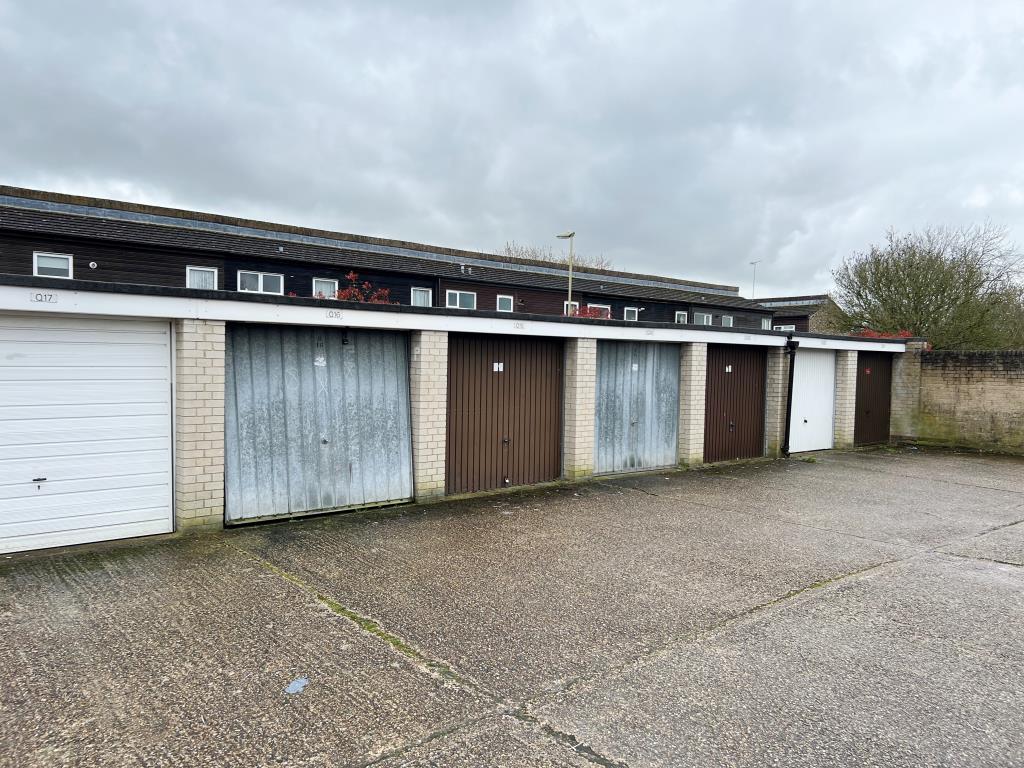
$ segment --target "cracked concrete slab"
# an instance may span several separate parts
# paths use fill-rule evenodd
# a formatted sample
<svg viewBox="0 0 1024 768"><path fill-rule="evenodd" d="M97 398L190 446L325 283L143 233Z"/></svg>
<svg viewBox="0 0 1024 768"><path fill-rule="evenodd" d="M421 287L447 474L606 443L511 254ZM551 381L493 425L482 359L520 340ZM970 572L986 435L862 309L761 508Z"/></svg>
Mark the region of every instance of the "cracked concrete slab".
<svg viewBox="0 0 1024 768"><path fill-rule="evenodd" d="M632 766L775 765L800 766L851 765L921 766L1016 765L1024 763L1024 741L1020 739L1024 702L1024 624L1006 618L1024 616L1024 571L1013 567L933 555L924 555L816 590L643 661L613 677L573 689L536 708L538 716L558 728L572 732L603 753Z"/></svg>
<svg viewBox="0 0 1024 768"><path fill-rule="evenodd" d="M80 553L15 561L0 569L0 764L23 766L96 765L343 765L375 757L414 739L459 723L488 703L485 699L426 675L381 643L295 587L214 539L155 542ZM309 681L299 694L285 693L289 685L302 677Z"/></svg>
<svg viewBox="0 0 1024 768"><path fill-rule="evenodd" d="M1024 517L1024 462L1012 459L995 465L1003 470L1007 464L1016 466L1019 472L1015 482L1003 471L999 488L983 488L973 485L975 457L952 454L934 455L916 451L911 457L902 454L838 453L819 455L813 463L799 460L730 466L694 473L614 479L613 484L703 505L710 509L742 511L755 516L771 516L781 520L922 549L935 547ZM903 458L903 466L914 467L909 475L900 468L883 469L890 457ZM918 463L926 464L930 477Z"/></svg>
<svg viewBox="0 0 1024 768"><path fill-rule="evenodd" d="M1015 556L1019 529L1006 526L1024 513L1024 460L878 453L827 454L814 463L791 461L603 480L584 485L233 530L204 539L132 542L0 560L0 765L518 765L835 764L937 765L1010 764L1022 758L1010 740L1022 731L1021 567L990 562Z"/></svg>
<svg viewBox="0 0 1024 768"><path fill-rule="evenodd" d="M1024 523L1016 523L966 540L954 545L943 547L941 551L962 556L1016 565L1024 567ZM1024 508L1020 511L1024 516Z"/></svg>
<svg viewBox="0 0 1024 768"><path fill-rule="evenodd" d="M534 768L595 768L597 764L568 745L554 740L532 727L508 715L502 715L489 718L443 738L436 739L375 764L374 768L447 768L451 766L487 766L491 768L520 768L525 765Z"/></svg>
<svg viewBox="0 0 1024 768"><path fill-rule="evenodd" d="M683 636L811 583L906 555L907 548L789 524L772 519L721 511L623 489L593 486L447 504L398 516L337 517L237 532L234 543L274 563L284 564L316 588L389 627L426 652L472 674L499 697L522 698L551 690L581 675L598 674Z"/></svg>

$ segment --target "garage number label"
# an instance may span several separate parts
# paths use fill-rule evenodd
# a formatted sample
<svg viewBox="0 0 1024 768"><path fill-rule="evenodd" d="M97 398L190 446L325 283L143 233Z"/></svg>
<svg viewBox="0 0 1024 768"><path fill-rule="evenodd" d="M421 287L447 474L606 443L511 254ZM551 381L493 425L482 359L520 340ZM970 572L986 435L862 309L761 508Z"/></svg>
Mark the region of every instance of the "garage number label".
<svg viewBox="0 0 1024 768"><path fill-rule="evenodd" d="M55 293L34 291L30 293L30 301L34 303L48 303L53 304L58 303L58 295Z"/></svg>

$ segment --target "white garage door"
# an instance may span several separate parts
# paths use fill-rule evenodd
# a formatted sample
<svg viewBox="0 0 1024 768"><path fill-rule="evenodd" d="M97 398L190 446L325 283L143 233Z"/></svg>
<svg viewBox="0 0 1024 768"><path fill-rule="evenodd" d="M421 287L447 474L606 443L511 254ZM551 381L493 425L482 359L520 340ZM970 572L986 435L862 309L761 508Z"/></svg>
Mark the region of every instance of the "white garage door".
<svg viewBox="0 0 1024 768"><path fill-rule="evenodd" d="M168 532L172 529L171 355L168 322L136 321L0 315L0 553Z"/></svg>
<svg viewBox="0 0 1024 768"><path fill-rule="evenodd" d="M834 394L835 390L835 352L827 350L800 349L796 351L794 373L790 439L790 452L796 452L831 449L833 445Z"/></svg>

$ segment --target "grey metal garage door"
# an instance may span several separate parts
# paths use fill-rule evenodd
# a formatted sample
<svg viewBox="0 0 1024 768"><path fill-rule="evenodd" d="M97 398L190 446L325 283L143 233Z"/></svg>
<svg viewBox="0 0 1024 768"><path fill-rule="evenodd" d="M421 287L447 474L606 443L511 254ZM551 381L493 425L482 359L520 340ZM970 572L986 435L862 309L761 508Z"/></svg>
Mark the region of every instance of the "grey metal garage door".
<svg viewBox="0 0 1024 768"><path fill-rule="evenodd" d="M225 420L226 436L225 518L230 522L406 500L413 496L407 342L405 334L316 328L237 324L229 327L227 336Z"/></svg>
<svg viewBox="0 0 1024 768"><path fill-rule="evenodd" d="M678 462L679 345L635 342L614 342L598 341L596 420L595 424L595 472L602 473L647 469L674 465Z"/></svg>

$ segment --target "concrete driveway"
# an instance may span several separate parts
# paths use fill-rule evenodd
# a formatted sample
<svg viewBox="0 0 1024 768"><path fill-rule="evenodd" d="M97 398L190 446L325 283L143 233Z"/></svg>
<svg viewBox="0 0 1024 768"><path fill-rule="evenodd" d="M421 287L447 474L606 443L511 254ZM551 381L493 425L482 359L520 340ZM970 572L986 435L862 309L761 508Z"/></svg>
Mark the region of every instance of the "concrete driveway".
<svg viewBox="0 0 1024 768"><path fill-rule="evenodd" d="M390 766L1024 765L1024 460L885 450L629 478L380 513L329 517L237 530L206 538L151 541L0 559L0 765L231 765Z"/></svg>

